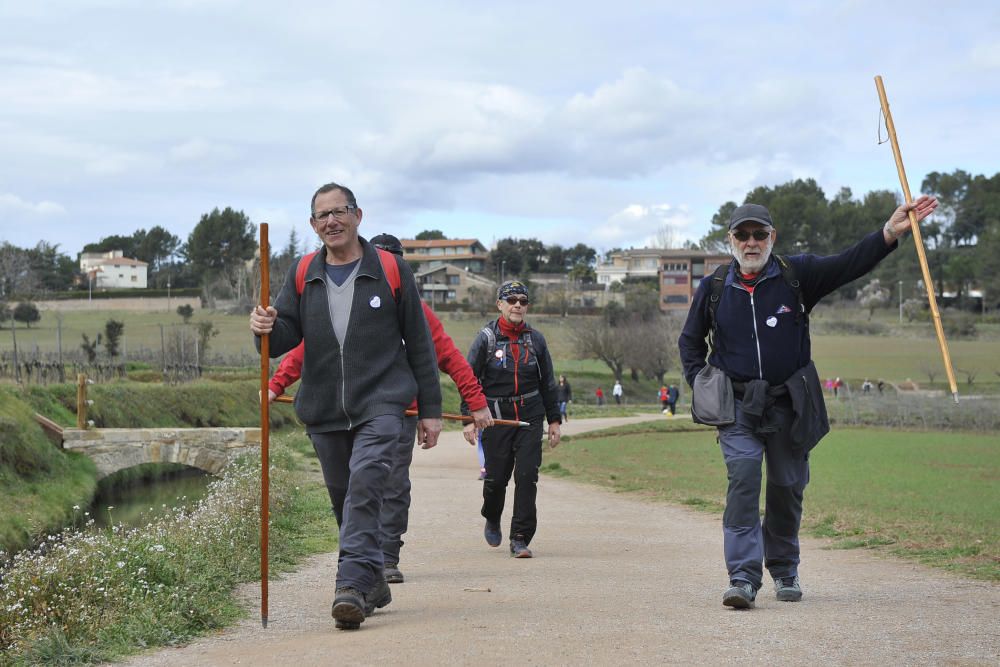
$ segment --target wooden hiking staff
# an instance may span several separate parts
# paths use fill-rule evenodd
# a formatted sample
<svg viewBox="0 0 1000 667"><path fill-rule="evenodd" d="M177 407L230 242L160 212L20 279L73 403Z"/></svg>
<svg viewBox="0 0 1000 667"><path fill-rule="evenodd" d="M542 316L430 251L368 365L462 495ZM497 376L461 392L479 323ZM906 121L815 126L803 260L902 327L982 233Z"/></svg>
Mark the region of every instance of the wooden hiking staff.
<svg viewBox="0 0 1000 667"><path fill-rule="evenodd" d="M909 214L910 224L926 290L933 321L947 376L954 401L958 403L958 390L949 350L945 336L924 246L918 222L914 212L910 209ZM881 75L876 75L875 80L881 106L893 152L900 182L906 202L911 203L912 199L885 90Z"/></svg>
<svg viewBox="0 0 1000 667"><path fill-rule="evenodd" d="M263 399L260 403L261 452L261 593L261 617L262 627L266 629L268 620L268 550L269 516L269 402ZM269 305L269 260L268 223L260 223L260 261L261 277L260 304L265 310ZM263 334L260 341L261 366L260 381L261 396L267 396L269 377L269 334Z"/></svg>
<svg viewBox="0 0 1000 667"><path fill-rule="evenodd" d="M464 415L448 413L442 413L442 419L456 421L460 421L464 423L470 423L474 421L473 417ZM498 419L494 419L494 424L502 426L516 426L521 427L530 425L528 422L515 420ZM275 402L292 404L294 400L292 396L284 395L279 395L274 400ZM418 410L408 409L405 412L406 416L414 416L418 415ZM263 388L261 396L266 395L267 389Z"/></svg>

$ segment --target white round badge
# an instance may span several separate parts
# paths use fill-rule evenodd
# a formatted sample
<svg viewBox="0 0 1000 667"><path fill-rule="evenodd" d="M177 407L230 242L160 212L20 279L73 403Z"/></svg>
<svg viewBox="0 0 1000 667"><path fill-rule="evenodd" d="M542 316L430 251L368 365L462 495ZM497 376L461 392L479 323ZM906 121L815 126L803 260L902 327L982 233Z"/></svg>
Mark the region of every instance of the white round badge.
<svg viewBox="0 0 1000 667"><path fill-rule="evenodd" d="M771 317L767 318L766 323L769 327L776 327L778 321L776 317L774 316L769 316Z"/></svg>
<svg viewBox="0 0 1000 667"><path fill-rule="evenodd" d="M380 297L377 295L371 297L370 302L370 306L375 309L380 308L381 302Z"/></svg>

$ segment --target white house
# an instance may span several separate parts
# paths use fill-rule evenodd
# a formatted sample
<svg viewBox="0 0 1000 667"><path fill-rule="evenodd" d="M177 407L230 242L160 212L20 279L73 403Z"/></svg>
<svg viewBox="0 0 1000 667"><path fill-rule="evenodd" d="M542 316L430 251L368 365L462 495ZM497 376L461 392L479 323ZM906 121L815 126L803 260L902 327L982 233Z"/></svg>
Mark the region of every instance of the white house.
<svg viewBox="0 0 1000 667"><path fill-rule="evenodd" d="M92 287L96 289L129 288L147 288L147 263L139 260L124 257L122 250L114 250L104 253L82 253L80 257L80 271L92 281Z"/></svg>

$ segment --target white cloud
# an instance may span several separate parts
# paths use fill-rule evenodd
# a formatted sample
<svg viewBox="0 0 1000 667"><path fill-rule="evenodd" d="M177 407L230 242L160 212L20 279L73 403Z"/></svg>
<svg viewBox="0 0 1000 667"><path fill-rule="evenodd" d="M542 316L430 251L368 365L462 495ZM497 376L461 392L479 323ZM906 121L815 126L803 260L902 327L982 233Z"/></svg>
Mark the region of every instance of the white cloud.
<svg viewBox="0 0 1000 667"><path fill-rule="evenodd" d="M980 43L973 47L971 51L971 60L974 65L986 69L1000 69L1000 41L994 41L989 43Z"/></svg>
<svg viewBox="0 0 1000 667"><path fill-rule="evenodd" d="M18 216L44 216L61 215L66 213L66 209L59 203L48 201L31 202L23 199L11 193L0 193L0 209L4 214Z"/></svg>
<svg viewBox="0 0 1000 667"><path fill-rule="evenodd" d="M650 246L669 239L675 247L687 240L695 240L691 235L691 229L694 219L687 207L668 204L630 204L610 217L593 235L596 247L604 248L622 246Z"/></svg>
<svg viewBox="0 0 1000 667"><path fill-rule="evenodd" d="M216 142L212 142L202 138L195 138L171 147L168 151L169 158L175 161L182 162L229 159L235 155L235 151L230 147Z"/></svg>
<svg viewBox="0 0 1000 667"><path fill-rule="evenodd" d="M367 233L446 220L447 234L490 238L516 234L559 244L575 238L593 245L640 245L663 224L675 225L685 239L703 236L712 214L727 200L740 201L750 189L799 177L815 177L831 195L842 184L860 194L879 187L896 187L891 155L873 145L878 107L871 75L885 74L913 186L929 170L993 173L1000 128L994 121L1000 101L989 76L1000 66L1000 15L978 3L953 3L945 14L927 0L913 0L905 14L858 0L784 5L638 3L622 7L568 3L486 5L450 2L323 3L305 0L289 7L221 0L158 0L140 4L117 0L54 0L43 3L0 3L0 184L26 201L72 202L74 217L87 220L57 229L68 251L104 235L160 224L185 237L203 211L228 204L273 221L276 234L304 218L313 188L334 179L354 188L364 209ZM135 222L136 209L154 217Z"/></svg>

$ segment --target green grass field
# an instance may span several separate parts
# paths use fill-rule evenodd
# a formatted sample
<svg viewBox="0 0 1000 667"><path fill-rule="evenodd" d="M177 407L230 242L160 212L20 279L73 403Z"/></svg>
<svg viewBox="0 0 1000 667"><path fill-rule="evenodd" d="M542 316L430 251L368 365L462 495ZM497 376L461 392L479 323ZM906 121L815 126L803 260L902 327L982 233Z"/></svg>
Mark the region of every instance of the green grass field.
<svg viewBox="0 0 1000 667"><path fill-rule="evenodd" d="M803 532L832 539L834 547L871 547L983 579L1000 580L1000 440L996 435L854 429L835 429L811 454L811 482L806 492ZM606 434L573 438L557 449L546 451L543 471L595 483L653 499L679 503L721 513L726 493L726 470L712 429L693 426L675 421L636 426L633 434Z"/></svg>
<svg viewBox="0 0 1000 667"><path fill-rule="evenodd" d="M906 337L890 336L819 335L813 336L813 353L821 377L840 377L860 383L863 378L884 378L892 383L912 379L923 386L929 384L928 369L936 373L934 388L944 387L945 379L939 350L929 323L904 325ZM211 353L234 357L252 357L256 355L245 316L200 311L186 327L177 313L94 310L62 313L62 345L64 352L78 352L84 332L91 338L103 331L106 320L113 318L125 322L125 354L146 350L158 355L161 348L161 324L167 337L173 331L187 331L188 341L193 341L196 322L211 321L220 333L210 341ZM576 360L572 342L572 333L575 328L589 326L593 319L581 316L562 317L543 315L530 317L529 321L545 335L558 372L583 381L590 394L596 385L605 385L605 394L613 380L609 369L598 360ZM992 325L986 325L983 339L948 341L961 393L997 393L1000 389L1000 344L992 334ZM23 353L54 353L57 349L57 318L53 311L45 311L41 320L30 329L19 326L17 332L19 348ZM487 320L474 313L443 313L441 317L446 329L461 350L467 350L473 338ZM649 382L639 382L629 391L631 380L626 378L625 389L635 402L652 403L655 389ZM0 330L0 353L12 350L10 330ZM841 310L829 309L818 316L825 318L841 317ZM668 380L680 381L679 370L668 372ZM965 370L975 373L973 386L967 385L968 376Z"/></svg>

